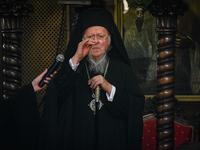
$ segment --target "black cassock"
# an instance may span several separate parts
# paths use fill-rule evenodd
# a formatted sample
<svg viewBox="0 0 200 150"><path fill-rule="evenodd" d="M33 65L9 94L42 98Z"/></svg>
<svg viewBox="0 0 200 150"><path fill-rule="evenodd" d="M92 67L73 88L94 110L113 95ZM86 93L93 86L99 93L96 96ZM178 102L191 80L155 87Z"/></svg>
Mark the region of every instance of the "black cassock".
<svg viewBox="0 0 200 150"><path fill-rule="evenodd" d="M20 149L34 149L37 144L37 139L39 139L39 149L53 150L66 149L77 149L75 150L84 149L93 150L95 146L94 142L95 140L95 116L89 105L92 100L92 91L87 82L88 78L84 63L81 63L78 69L79 73L73 71L69 65L67 65L66 69L62 69L55 78L55 80L50 83L45 98L45 108L43 118L40 127L40 131L38 131L39 121L39 117L36 104L35 95L30 84L27 86L6 103L10 103L8 108L4 108L10 115L11 120L13 121L12 126L17 133L14 137L18 138L9 141L9 136L4 141L4 146L7 141L7 145L14 146L14 144L20 147ZM130 67L118 61L111 59L105 79L110 83L116 87L116 91L113 102L107 102L106 94L102 89L100 99L103 104L102 108L99 110L98 133L98 150L110 150L141 149L142 133L142 114L144 101L144 97L140 89L135 81ZM90 73L90 77L92 78L92 73ZM7 135L5 131L3 135Z"/></svg>

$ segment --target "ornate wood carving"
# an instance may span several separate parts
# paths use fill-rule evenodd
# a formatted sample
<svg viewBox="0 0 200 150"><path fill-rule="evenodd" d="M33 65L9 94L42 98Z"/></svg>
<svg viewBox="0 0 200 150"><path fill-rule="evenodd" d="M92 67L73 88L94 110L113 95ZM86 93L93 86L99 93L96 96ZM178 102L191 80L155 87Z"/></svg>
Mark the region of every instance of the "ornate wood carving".
<svg viewBox="0 0 200 150"><path fill-rule="evenodd" d="M5 100L11 95L15 93L20 89L21 83L21 36L23 32L22 29L22 18L28 14L28 13L33 11L33 6L29 4L25 4L24 2L13 3L1 2L0 11L1 21L1 25L2 31L1 29L2 37L2 55L3 63L2 61L3 77L3 99Z"/></svg>
<svg viewBox="0 0 200 150"><path fill-rule="evenodd" d="M175 73L174 75L175 63L175 37L177 30L177 16L183 14L187 7L182 1L174 1L168 0L170 1L164 1L161 3L152 2L150 12L154 16L156 17L156 27L157 27L156 31L158 35L158 40L157 44L158 48L157 61L157 93L156 97L157 101L157 123L156 121L157 129L157 134L156 138L157 142L157 150L174 150L174 107L175 103L174 90L174 79Z"/></svg>

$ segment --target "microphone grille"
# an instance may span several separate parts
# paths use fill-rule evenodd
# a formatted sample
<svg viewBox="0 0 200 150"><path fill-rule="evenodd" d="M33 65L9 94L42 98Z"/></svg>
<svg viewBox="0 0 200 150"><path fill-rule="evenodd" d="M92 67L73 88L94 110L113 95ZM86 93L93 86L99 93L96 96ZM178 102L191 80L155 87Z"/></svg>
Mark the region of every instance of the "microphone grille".
<svg viewBox="0 0 200 150"><path fill-rule="evenodd" d="M64 57L62 54L58 54L60 55L57 55L56 60L57 61L63 62L65 58Z"/></svg>

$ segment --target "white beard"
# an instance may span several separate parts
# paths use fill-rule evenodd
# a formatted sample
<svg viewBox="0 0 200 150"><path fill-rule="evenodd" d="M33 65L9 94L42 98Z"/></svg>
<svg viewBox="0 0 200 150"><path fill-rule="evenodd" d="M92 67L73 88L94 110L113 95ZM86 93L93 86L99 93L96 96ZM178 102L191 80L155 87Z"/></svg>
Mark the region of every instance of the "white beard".
<svg viewBox="0 0 200 150"><path fill-rule="evenodd" d="M89 67L88 68L90 69L88 70L98 74L104 74L105 70L108 60L108 58L106 54L104 54L104 55L99 57L99 58L95 63L90 57L90 55L88 55L87 60L89 63Z"/></svg>

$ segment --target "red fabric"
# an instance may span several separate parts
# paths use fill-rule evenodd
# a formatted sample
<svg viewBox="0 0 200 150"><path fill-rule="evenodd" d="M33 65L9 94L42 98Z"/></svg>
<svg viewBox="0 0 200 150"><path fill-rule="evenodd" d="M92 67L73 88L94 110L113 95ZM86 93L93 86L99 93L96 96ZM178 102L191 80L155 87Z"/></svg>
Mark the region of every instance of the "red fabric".
<svg viewBox="0 0 200 150"><path fill-rule="evenodd" d="M175 148L181 144L185 142L192 142L193 140L193 127L191 126L184 126L176 122L175 123L174 127L175 129L175 133L174 137L175 143Z"/></svg>
<svg viewBox="0 0 200 150"><path fill-rule="evenodd" d="M156 119L152 119L154 120L149 120L143 123L143 130L142 145L142 150L156 150Z"/></svg>
<svg viewBox="0 0 200 150"><path fill-rule="evenodd" d="M143 129L142 146L142 150L156 150L156 119L152 119L154 120L149 120L143 123ZM174 126L175 132L174 138L175 142L174 148L175 148L181 144L185 142L192 141L193 133L193 127L191 126L184 126L176 122L175 122Z"/></svg>

